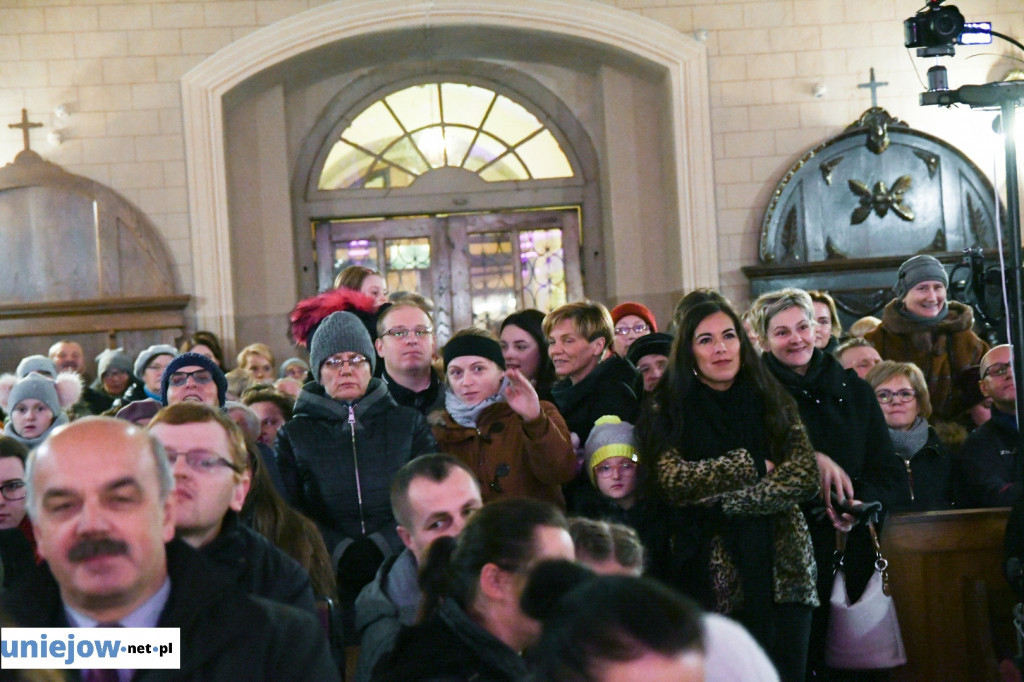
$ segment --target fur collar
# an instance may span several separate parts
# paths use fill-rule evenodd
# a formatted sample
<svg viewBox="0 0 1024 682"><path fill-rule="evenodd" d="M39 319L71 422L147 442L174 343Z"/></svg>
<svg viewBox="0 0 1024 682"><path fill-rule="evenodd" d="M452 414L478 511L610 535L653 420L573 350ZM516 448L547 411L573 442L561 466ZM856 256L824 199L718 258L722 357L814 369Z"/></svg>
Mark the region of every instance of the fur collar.
<svg viewBox="0 0 1024 682"><path fill-rule="evenodd" d="M925 326L901 315L899 309L901 304L899 299L893 299L884 309L881 326L889 333L899 335L940 334L952 334L963 331L970 331L973 326L973 312L970 307L962 303L954 301L948 301L948 314L946 318L933 326Z"/></svg>

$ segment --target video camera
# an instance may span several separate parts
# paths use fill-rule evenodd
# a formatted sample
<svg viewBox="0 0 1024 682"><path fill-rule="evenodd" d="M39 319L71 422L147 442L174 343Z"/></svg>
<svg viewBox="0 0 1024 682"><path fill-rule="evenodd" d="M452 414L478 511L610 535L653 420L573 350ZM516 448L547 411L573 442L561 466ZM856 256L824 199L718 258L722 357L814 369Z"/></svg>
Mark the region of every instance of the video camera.
<svg viewBox="0 0 1024 682"><path fill-rule="evenodd" d="M987 44L991 42L991 22L966 22L958 8L952 5L942 6L943 0L929 0L926 7L904 21L905 48L922 48L930 53L922 56L940 56L944 54L952 55L953 45Z"/></svg>

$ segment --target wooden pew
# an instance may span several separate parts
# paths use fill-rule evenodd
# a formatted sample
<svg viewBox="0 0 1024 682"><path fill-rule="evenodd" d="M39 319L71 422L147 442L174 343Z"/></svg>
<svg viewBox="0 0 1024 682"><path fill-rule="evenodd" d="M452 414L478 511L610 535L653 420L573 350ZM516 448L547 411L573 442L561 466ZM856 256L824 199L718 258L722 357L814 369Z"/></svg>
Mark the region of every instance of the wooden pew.
<svg viewBox="0 0 1024 682"><path fill-rule="evenodd" d="M886 523L882 539L883 554L890 562L889 573L909 663L895 671L891 679L899 681L937 680L978 682L997 678L992 639L1012 642L1011 610L1015 599L1002 573L1004 533L1009 509L1003 508L893 515Z"/></svg>

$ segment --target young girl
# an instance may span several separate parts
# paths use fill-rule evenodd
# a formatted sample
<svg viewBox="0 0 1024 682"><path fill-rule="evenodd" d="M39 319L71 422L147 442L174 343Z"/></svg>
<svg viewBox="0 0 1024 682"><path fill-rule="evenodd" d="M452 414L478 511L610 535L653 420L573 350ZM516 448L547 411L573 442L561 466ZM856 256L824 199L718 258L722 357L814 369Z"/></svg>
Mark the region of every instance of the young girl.
<svg viewBox="0 0 1024 682"><path fill-rule="evenodd" d="M9 373L0 377L0 407L10 415L4 429L4 434L18 440L31 449L41 443L56 426L68 423L69 419L65 411L77 402L81 395L82 388L78 375L73 372L61 372L55 380L32 371L22 379Z"/></svg>

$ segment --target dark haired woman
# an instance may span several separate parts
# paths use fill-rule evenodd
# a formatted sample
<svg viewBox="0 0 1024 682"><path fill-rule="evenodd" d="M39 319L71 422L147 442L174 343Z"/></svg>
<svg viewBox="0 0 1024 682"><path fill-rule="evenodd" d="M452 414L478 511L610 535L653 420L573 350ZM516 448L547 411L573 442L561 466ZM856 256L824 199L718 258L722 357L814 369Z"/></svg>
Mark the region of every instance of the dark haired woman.
<svg viewBox="0 0 1024 682"><path fill-rule="evenodd" d="M741 320L727 300L715 292L705 290L691 293L681 304L683 310L668 369L646 405L638 426L642 454L653 466L657 487L668 502L689 509L702 531L694 567L701 579L688 587L692 594L714 611L731 615L746 626L768 653L784 680L803 680L813 607L818 606L811 538L799 505L814 496L819 484L815 456L792 399L765 370L743 330Z"/></svg>
<svg viewBox="0 0 1024 682"><path fill-rule="evenodd" d="M499 336L501 348L507 368L519 370L534 386L541 400L552 401L551 387L557 379L554 368L548 354L548 348L543 329L544 312L534 309L527 309L510 314L502 323Z"/></svg>
<svg viewBox="0 0 1024 682"><path fill-rule="evenodd" d="M522 598L523 609L545 624L538 646L528 654L537 678L544 682L612 682L616 680L672 680L676 682L698 682L705 679L705 668L701 614L693 604L657 581L622 575L594 575L581 566L561 561L550 561L539 567L531 577Z"/></svg>
<svg viewBox="0 0 1024 682"><path fill-rule="evenodd" d="M432 544L420 577L423 595L420 623L400 633L393 652L376 666L372 680L405 682L413 679L484 680L491 682L519 682L531 676L520 652L535 642L540 633L540 624L520 610L520 598L530 571L538 562L550 559L574 559L573 545L563 514L552 505L523 497L490 503L474 514L458 538L441 537Z"/></svg>

